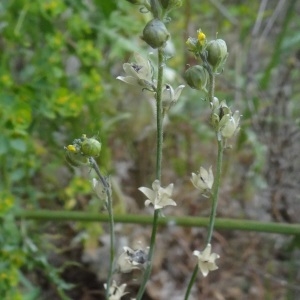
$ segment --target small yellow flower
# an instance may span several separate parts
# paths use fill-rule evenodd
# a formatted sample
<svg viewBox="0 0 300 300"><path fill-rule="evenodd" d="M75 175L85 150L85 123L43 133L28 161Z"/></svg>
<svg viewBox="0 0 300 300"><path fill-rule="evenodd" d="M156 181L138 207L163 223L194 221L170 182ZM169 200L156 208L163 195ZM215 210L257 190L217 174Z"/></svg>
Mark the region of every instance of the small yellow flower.
<svg viewBox="0 0 300 300"><path fill-rule="evenodd" d="M66 147L68 151L73 152L77 152L76 147L73 145L69 145Z"/></svg>
<svg viewBox="0 0 300 300"><path fill-rule="evenodd" d="M197 37L200 44L201 45L203 46L205 44L206 40L206 35L199 29L197 32Z"/></svg>

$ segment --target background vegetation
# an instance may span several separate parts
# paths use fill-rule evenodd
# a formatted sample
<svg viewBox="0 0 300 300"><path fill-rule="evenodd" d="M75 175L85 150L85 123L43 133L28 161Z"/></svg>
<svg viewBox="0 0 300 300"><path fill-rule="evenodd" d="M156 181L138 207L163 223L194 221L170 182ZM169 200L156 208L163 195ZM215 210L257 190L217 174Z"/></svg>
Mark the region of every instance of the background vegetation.
<svg viewBox="0 0 300 300"><path fill-rule="evenodd" d="M64 146L83 133L100 138L104 148L98 162L102 169L113 176L115 213L145 213L142 198L136 188L153 182L154 139L151 101L147 95L116 80L116 76L122 74L122 64L130 59L134 50L146 54L153 49L146 49L139 37L148 17L126 1L4 0L0 5L0 262L0 299L101 299L106 271L106 223L64 222L49 221L41 222L19 219L16 214L21 210L49 209L60 211L101 211L101 205L91 191L88 169L71 169L64 160ZM218 215L224 217L293 223L299 222L300 204L299 193L300 101L299 78L300 58L299 1L252 1L250 6L246 1L198 1L185 0L182 8L174 11L169 29L172 35L172 42L169 46L170 58L167 81L175 85L183 82L182 75L187 65L193 63L193 57L185 50L185 40L200 28L210 37L217 35L226 41L229 49L228 63L216 89L220 99L225 99L242 113L242 129L231 150L227 151L223 184ZM218 242L222 259L219 272L204 280L200 279L197 288L203 299L295 299L300 295L299 286L300 275L299 236L292 237L231 231L217 231L214 237ZM187 87L165 126L166 133L163 177L166 183L175 182L178 208L169 212L176 215L208 216L209 204L194 191L189 180L190 173L198 170L200 164L213 164L215 147L208 123L208 112L199 94ZM187 249L195 249L203 237L203 228L166 227L161 229L161 243L153 271L153 279L148 290L148 299L174 299L182 294L186 277L192 269ZM148 228L135 225L127 225L118 229L119 246L142 240L147 246ZM136 283L128 278L132 290L136 290Z"/></svg>

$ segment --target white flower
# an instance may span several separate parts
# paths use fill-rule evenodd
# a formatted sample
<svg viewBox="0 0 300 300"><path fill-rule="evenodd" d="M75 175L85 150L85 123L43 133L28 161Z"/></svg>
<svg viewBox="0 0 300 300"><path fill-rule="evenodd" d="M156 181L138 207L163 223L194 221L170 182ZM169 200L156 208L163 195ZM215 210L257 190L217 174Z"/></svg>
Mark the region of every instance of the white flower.
<svg viewBox="0 0 300 300"><path fill-rule="evenodd" d="M117 79L129 84L140 86L149 90L153 91L154 89L153 75L152 68L150 61L144 58L139 54L138 53L134 53L134 58L135 56L136 63L127 63L123 64L123 68L125 72L128 76L118 76Z"/></svg>
<svg viewBox="0 0 300 300"><path fill-rule="evenodd" d="M219 255L215 253L211 253L211 244L207 244L207 245L203 252L201 252L197 250L193 251L193 255L197 256L198 260L198 264L199 268L205 278L208 274L210 270L211 271L218 269L218 267L214 261L220 257Z"/></svg>
<svg viewBox="0 0 300 300"><path fill-rule="evenodd" d="M240 116L239 111L235 111L234 114L227 105L225 100L221 101L221 103L219 103L219 101L215 96L212 103L211 101L212 114L211 117L211 122L214 128L225 138L229 138L231 137L238 131L239 127L239 123L241 115Z"/></svg>
<svg viewBox="0 0 300 300"><path fill-rule="evenodd" d="M114 280L112 284L109 288L109 300L120 300L123 295L127 294L127 292L124 293L124 291L127 285L125 284L123 284L119 286L118 287L115 281ZM104 284L104 288L107 289L107 284Z"/></svg>
<svg viewBox="0 0 300 300"><path fill-rule="evenodd" d="M145 205L148 206L151 204L153 205L155 210L160 209L168 205L176 206L175 202L171 197L173 190L173 184L169 184L166 188L162 188L160 185L160 181L159 180L155 180L152 185L152 190L146 187L140 187L139 189L142 193L148 197L149 198L145 201Z"/></svg>
<svg viewBox="0 0 300 300"><path fill-rule="evenodd" d="M162 91L162 104L164 108L164 109L169 110L171 106L175 105L179 98L181 94L182 90L185 86L183 85L178 86L175 90L175 92L172 86L166 83Z"/></svg>
<svg viewBox="0 0 300 300"><path fill-rule="evenodd" d="M139 268L144 266L144 265L148 260L148 252L141 249L134 250L130 248L125 246L123 249L124 250L120 256L119 257L117 262L119 269L120 272L124 273L128 273L132 271L134 269L139 269Z"/></svg>
<svg viewBox="0 0 300 300"><path fill-rule="evenodd" d="M223 137L225 138L229 138L233 136L238 129L240 118L240 116L239 111L235 111L235 112L232 116L228 115L228 117L225 123L221 128L221 132ZM221 123L224 117L221 119L220 126L221 124Z"/></svg>
<svg viewBox="0 0 300 300"><path fill-rule="evenodd" d="M200 193L204 193L208 190L211 190L213 185L214 180L213 171L212 173L212 168L211 165L208 171L202 167L200 167L200 170L198 174L192 173L192 177L191 180L193 184L195 187L196 188L202 192Z"/></svg>

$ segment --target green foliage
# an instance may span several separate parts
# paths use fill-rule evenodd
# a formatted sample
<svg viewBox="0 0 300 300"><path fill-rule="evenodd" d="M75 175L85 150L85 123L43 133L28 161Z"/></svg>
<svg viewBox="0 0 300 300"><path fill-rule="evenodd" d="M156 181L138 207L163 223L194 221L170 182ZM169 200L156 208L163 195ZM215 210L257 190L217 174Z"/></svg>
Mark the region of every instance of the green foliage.
<svg viewBox="0 0 300 300"><path fill-rule="evenodd" d="M66 287L59 278L59 271L47 263L46 254L43 256L21 247L24 236L20 235L18 224L13 219L12 211L22 206L28 208L44 206L50 207L60 202L58 191L69 183L60 174L66 164L63 158L64 139L69 140L85 131L93 135L102 131L102 119L110 105L103 98L104 93L102 80L103 68L103 60L99 43L101 36L98 25L104 12L95 9L91 4L76 3L61 0L35 1L16 0L1 2L0 7L0 49L0 161L0 187L1 247L0 274L1 278L0 294L8 299L18 299L22 297L17 288L20 278L20 267L42 268L49 279L55 284L63 300L63 291ZM107 5L105 13L107 18L116 5ZM101 110L94 108L99 106L101 101ZM107 149L102 156L108 155Z"/></svg>

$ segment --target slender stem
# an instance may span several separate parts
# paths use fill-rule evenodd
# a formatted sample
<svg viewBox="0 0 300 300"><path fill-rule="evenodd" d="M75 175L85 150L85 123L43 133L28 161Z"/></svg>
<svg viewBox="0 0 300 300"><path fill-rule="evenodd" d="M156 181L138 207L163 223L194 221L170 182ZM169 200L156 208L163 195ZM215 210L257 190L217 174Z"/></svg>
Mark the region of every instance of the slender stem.
<svg viewBox="0 0 300 300"><path fill-rule="evenodd" d="M217 168L217 170L216 175L214 179L214 183L212 193L212 205L208 228L208 234L206 242L206 246L211 240L212 236L215 222L216 218L216 211L218 203L218 198L220 183L222 170L223 150L223 140L219 136L217 132L218 146ZM185 297L184 299L187 300L190 294L192 286L193 286L195 279L196 281L196 276L198 272L198 264L196 264L186 292Z"/></svg>
<svg viewBox="0 0 300 300"><path fill-rule="evenodd" d="M164 53L163 48L159 48L158 51L158 75L157 82L156 103L156 110L157 132L157 139L156 160L156 179L161 180L162 158L163 136L163 123L162 102L162 95L163 81L164 59Z"/></svg>
<svg viewBox="0 0 300 300"><path fill-rule="evenodd" d="M217 173L215 177L214 182L212 193L212 207L209 221L208 232L208 236L206 241L206 245L210 242L212 235L214 227L218 198L219 189L222 165L223 149L223 142L221 138L217 132L218 147L217 168ZM204 56L202 58L205 63L204 66L207 70L209 75L209 79L208 100L213 104L215 85L215 75L213 71L207 62ZM190 280L188 286L184 299L186 300L188 299L193 285L196 279L199 267L198 268L198 262L195 266Z"/></svg>
<svg viewBox="0 0 300 300"><path fill-rule="evenodd" d="M89 160L90 164L95 171L103 185L104 186L107 197L106 206L108 213L109 219L110 241L110 254L109 271L107 280L106 295L106 299L109 299L109 292L111 284L113 272L113 266L115 251L115 244L114 225L114 221L112 204L111 189L109 184L105 178L103 177L97 164L94 158L90 156Z"/></svg>
<svg viewBox="0 0 300 300"><path fill-rule="evenodd" d="M222 230L238 230L252 232L260 232L289 235L300 235L300 223L296 224L272 222L262 222L254 220L222 218L217 218L215 221L215 228ZM14 212L14 216L18 219L27 219L39 221L46 221L64 222L68 221L81 222L109 222L109 217L107 214L103 214L80 211L70 211L48 210L42 209L44 210L18 210ZM158 225L166 226L172 224L175 226L190 227L207 227L210 219L202 217L193 217L189 216L177 217L166 217L164 218L158 218ZM153 217L147 215L125 214L123 215L114 215L114 221L118 223L130 224L151 225L153 222Z"/></svg>
<svg viewBox="0 0 300 300"><path fill-rule="evenodd" d="M163 81L164 59L164 52L163 48L158 48L158 76L157 80L156 101L156 110L157 132L157 140L156 163L156 179L161 181L162 156L163 138L163 121L162 98L161 100L162 94ZM161 210L155 210L153 218L152 227L152 232L151 236L149 252L148 257L148 262L140 288L136 297L137 300L141 300L146 288L146 285L150 277L151 272L152 268L152 260L153 262L155 244L159 215Z"/></svg>
<svg viewBox="0 0 300 300"><path fill-rule="evenodd" d="M215 82L215 75L211 69L211 68L207 63L207 67L206 68L209 74L210 84L209 83L208 98L211 103L212 103L214 98Z"/></svg>
<svg viewBox="0 0 300 300"><path fill-rule="evenodd" d="M154 18L156 18L160 19L161 16L160 5L157 0L150 0L151 10L152 13Z"/></svg>
<svg viewBox="0 0 300 300"><path fill-rule="evenodd" d="M194 270L192 274L192 276L188 285L188 287L185 295L184 300L187 300L188 299L193 285L195 280L196 280L197 275L198 271L198 264L196 264L194 268Z"/></svg>
<svg viewBox="0 0 300 300"><path fill-rule="evenodd" d="M218 146L217 169L216 174L214 180L213 190L212 197L212 207L209 222L208 230L208 234L206 242L206 246L211 240L212 236L215 222L217 205L218 205L218 200L219 190L221 178L222 169L223 153L223 142L222 138L218 136L217 132Z"/></svg>

